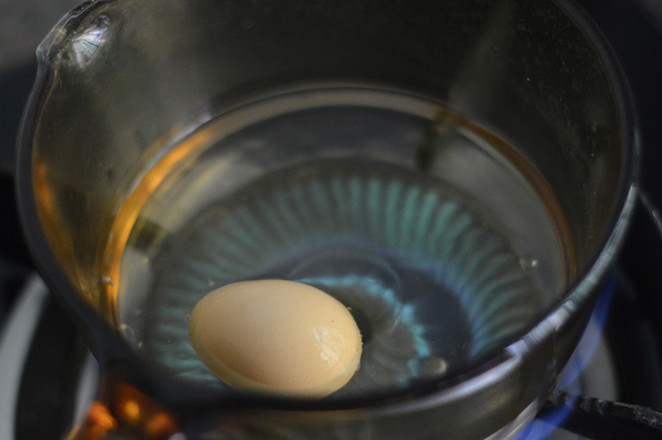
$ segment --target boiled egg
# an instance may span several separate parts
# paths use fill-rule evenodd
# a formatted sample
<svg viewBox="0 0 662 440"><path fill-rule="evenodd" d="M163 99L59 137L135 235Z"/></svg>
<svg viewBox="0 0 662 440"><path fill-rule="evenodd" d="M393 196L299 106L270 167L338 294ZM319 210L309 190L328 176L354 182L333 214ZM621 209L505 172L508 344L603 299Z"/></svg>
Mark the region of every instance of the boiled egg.
<svg viewBox="0 0 662 440"><path fill-rule="evenodd" d="M259 280L233 283L216 289L202 298L193 309L189 323L189 334L192 346L201 360L218 378L234 388L304 397L323 397L346 385L358 368L362 350L361 334L349 310L339 301L319 289L302 283L282 280Z"/></svg>

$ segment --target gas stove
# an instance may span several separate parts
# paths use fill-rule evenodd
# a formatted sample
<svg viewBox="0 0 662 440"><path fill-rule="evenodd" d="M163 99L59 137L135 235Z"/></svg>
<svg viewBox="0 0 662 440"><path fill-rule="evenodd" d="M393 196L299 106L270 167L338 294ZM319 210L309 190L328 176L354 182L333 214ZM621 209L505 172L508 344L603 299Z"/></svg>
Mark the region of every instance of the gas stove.
<svg viewBox="0 0 662 440"><path fill-rule="evenodd" d="M642 191L629 235L616 264L606 280L589 324L557 387L532 423L512 421L518 440L647 439L662 438L662 322L658 318L662 309L662 280L658 268L662 261L662 176L658 171L662 165L662 128L660 124L662 88L662 8L653 0L581 0L582 5L604 33L616 52L630 81L639 114L643 150ZM98 370L75 327L34 270L22 239L16 211L8 207L0 216L2 239L0 243L0 397L0 439L61 438L84 413L96 390ZM2 47L0 66L0 194L9 207L14 207L12 172L13 147L21 112L36 72L32 51L43 35L74 2L63 0L49 3L48 8L34 0L2 6L2 31L5 36L12 34L16 42Z"/></svg>

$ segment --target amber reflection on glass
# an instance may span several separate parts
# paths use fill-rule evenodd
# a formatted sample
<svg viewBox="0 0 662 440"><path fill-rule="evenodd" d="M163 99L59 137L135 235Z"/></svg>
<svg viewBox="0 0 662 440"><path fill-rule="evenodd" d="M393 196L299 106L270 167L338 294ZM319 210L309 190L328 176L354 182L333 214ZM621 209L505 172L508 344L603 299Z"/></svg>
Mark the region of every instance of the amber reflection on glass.
<svg viewBox="0 0 662 440"><path fill-rule="evenodd" d="M136 401L131 399L127 399L124 401L122 401L118 409L120 416L126 423L135 424L139 423L140 417L140 404Z"/></svg>
<svg viewBox="0 0 662 440"><path fill-rule="evenodd" d="M38 210L39 220L42 226L45 235L53 252L65 273L75 286L79 286L89 302L93 303L93 296L88 294L84 286L80 286L80 281L74 265L74 252L70 238L60 227L62 223L58 213L62 211L58 208L57 198L52 188L48 165L44 162L39 160L35 160L33 170L33 174L34 196Z"/></svg>
<svg viewBox="0 0 662 440"><path fill-rule="evenodd" d="M521 153L492 133L479 125L463 119L462 124L485 140L513 165L532 187L544 205L555 229L557 240L561 247L563 261L565 270L563 283L565 287L576 275L576 253L569 223L557 200L554 191L547 181L540 173ZM440 108L419 151L419 161L430 160L435 153L433 144L435 139L443 135L446 130L452 125L458 123L459 113Z"/></svg>
<svg viewBox="0 0 662 440"><path fill-rule="evenodd" d="M137 438L147 440L158 440L171 438L179 432L178 426L173 416L161 405L132 386L116 379L106 377L102 388L101 400L92 403L82 423L74 429L67 439L72 440L98 440L106 438Z"/></svg>
<svg viewBox="0 0 662 440"><path fill-rule="evenodd" d="M80 425L75 428L67 438L67 440L92 440L103 439L108 433L117 429L117 423L115 419L110 413L105 405L100 402L93 402L89 408L85 418Z"/></svg>
<svg viewBox="0 0 662 440"><path fill-rule="evenodd" d="M186 158L191 158L192 152L200 148L210 141L210 136L203 131L188 137L165 155L141 177L135 188L127 197L113 222L108 238L103 258L103 263L101 279L102 291L104 300L103 309L104 315L112 321L115 326L120 325L117 321L117 300L122 252L127 242L140 211L147 200L174 168Z"/></svg>

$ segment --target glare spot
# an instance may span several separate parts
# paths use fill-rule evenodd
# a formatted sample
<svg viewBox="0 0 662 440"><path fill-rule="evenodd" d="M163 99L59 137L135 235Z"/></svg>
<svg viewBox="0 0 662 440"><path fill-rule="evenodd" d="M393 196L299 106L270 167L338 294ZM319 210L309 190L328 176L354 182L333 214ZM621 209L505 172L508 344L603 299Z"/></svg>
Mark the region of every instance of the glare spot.
<svg viewBox="0 0 662 440"><path fill-rule="evenodd" d="M96 59L100 54L101 50L108 39L108 33L110 26L110 21L109 17L105 15L101 15L95 19L90 27L79 34L73 37L70 45L69 54L71 60L79 67L86 67Z"/></svg>

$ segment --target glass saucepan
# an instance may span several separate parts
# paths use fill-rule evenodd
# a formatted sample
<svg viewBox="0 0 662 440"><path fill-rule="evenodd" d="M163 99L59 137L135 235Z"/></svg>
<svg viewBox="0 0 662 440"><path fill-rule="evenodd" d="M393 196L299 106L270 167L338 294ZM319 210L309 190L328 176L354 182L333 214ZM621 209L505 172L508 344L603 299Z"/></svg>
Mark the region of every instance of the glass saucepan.
<svg viewBox="0 0 662 440"><path fill-rule="evenodd" d="M626 230L636 188L637 143L632 103L618 65L593 25L571 1L483 0L333 2L329 1L98 0L85 3L62 19L38 48L39 71L19 136L17 178L20 210L29 244L44 277L77 321L102 369L99 397L71 438L347 438L468 439L512 437L538 411L579 338L600 284ZM361 330L363 349L360 367L347 385L322 400L235 390L213 376L192 350L186 329L192 308L208 292L234 281L277 278L312 284L343 302Z"/></svg>

